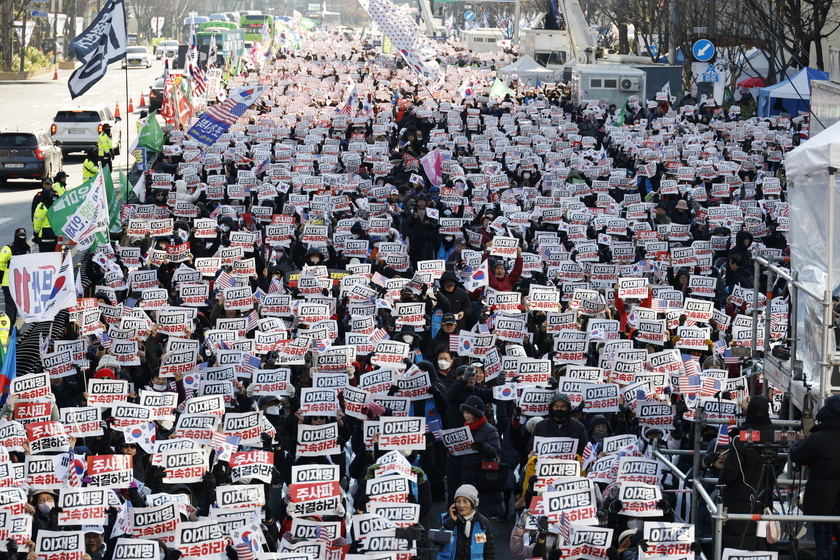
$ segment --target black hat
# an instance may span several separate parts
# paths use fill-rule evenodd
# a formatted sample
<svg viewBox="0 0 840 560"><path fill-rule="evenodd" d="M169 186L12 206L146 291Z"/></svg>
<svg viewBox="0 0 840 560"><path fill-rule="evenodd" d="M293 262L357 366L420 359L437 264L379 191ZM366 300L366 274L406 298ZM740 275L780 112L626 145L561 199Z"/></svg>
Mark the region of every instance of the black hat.
<svg viewBox="0 0 840 560"><path fill-rule="evenodd" d="M475 395L468 397L465 403L461 404L459 408L461 412L469 412L473 417L479 418L484 416L484 401L479 397Z"/></svg>
<svg viewBox="0 0 840 560"><path fill-rule="evenodd" d="M258 408L263 406L268 405L275 403L280 403L280 399L274 395L264 395L259 398L258 403Z"/></svg>
<svg viewBox="0 0 840 560"><path fill-rule="evenodd" d="M458 283L458 278L455 272L451 270L445 270L440 279L441 284L448 282Z"/></svg>

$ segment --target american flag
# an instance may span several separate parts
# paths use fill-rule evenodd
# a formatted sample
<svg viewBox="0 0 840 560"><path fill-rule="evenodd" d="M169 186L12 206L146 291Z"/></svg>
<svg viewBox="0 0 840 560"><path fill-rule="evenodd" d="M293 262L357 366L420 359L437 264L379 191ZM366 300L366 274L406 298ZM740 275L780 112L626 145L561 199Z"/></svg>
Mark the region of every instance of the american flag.
<svg viewBox="0 0 840 560"><path fill-rule="evenodd" d="M449 337L449 351L453 353L458 353L460 346L460 335L452 334Z"/></svg>
<svg viewBox="0 0 840 560"><path fill-rule="evenodd" d="M701 377L698 375L687 375L678 377L678 386L680 394L687 396L696 394L700 391L701 385Z"/></svg>
<svg viewBox="0 0 840 560"><path fill-rule="evenodd" d="M669 306L668 301L660 298L652 298L651 309L657 313L664 313L668 310Z"/></svg>
<svg viewBox="0 0 840 560"><path fill-rule="evenodd" d="M247 317L246 333L256 329L258 326L259 316L256 310L252 310Z"/></svg>
<svg viewBox="0 0 840 560"><path fill-rule="evenodd" d="M716 395L721 389L721 385L720 380L715 378L709 377L702 378L702 382L700 394L705 397L712 397Z"/></svg>
<svg viewBox="0 0 840 560"><path fill-rule="evenodd" d="M229 98L220 104L213 105L206 110L206 115L216 120L229 125L233 125L238 118L242 116L247 108L244 103L238 103L235 99Z"/></svg>
<svg viewBox="0 0 840 560"><path fill-rule="evenodd" d="M317 525L315 532L316 540L322 542L328 545L332 542L332 540L327 529L320 525Z"/></svg>
<svg viewBox="0 0 840 560"><path fill-rule="evenodd" d="M570 524L569 520L564 512L561 513L558 525L559 535L563 540L563 545L568 545L570 542Z"/></svg>
<svg viewBox="0 0 840 560"><path fill-rule="evenodd" d="M586 470L591 463L597 458L597 445L593 445L593 442L588 442L582 454L582 460L581 469Z"/></svg>
<svg viewBox="0 0 840 560"><path fill-rule="evenodd" d="M268 294L279 293L282 289L282 281L277 278L273 278L269 286Z"/></svg>
<svg viewBox="0 0 840 560"><path fill-rule="evenodd" d="M387 278L377 271L372 274L371 282L377 285L382 287L386 287L387 283Z"/></svg>
<svg viewBox="0 0 840 560"><path fill-rule="evenodd" d="M725 354L727 348L725 340L721 339L716 341L715 342L713 348L714 356L721 356Z"/></svg>
<svg viewBox="0 0 840 560"><path fill-rule="evenodd" d="M250 377L252 376L255 370L259 369L260 365L260 359L256 357L249 354L243 354L243 362L240 367L241 373L246 374Z"/></svg>
<svg viewBox="0 0 840 560"><path fill-rule="evenodd" d="M222 271L216 279L214 286L217 289L222 289L229 288L235 285L236 282L232 275L226 271Z"/></svg>
<svg viewBox="0 0 840 560"><path fill-rule="evenodd" d="M728 446L731 442L731 437L728 432L728 425L720 425L719 432L717 438L716 444L716 448L724 448Z"/></svg>
<svg viewBox="0 0 840 560"><path fill-rule="evenodd" d="M212 446L215 452L214 466L219 461L228 461L232 453L237 451L241 440L240 436L227 435L221 432L214 432L212 439Z"/></svg>
<svg viewBox="0 0 840 560"><path fill-rule="evenodd" d="M700 368L698 362L692 356L688 355L683 355L683 366L685 375L700 375Z"/></svg>
<svg viewBox="0 0 840 560"><path fill-rule="evenodd" d="M198 97L203 96L206 90L206 85L203 71L200 66L198 60L198 53L195 34L195 28L193 27L191 34L190 44L187 63L188 70L192 80L192 89L191 96Z"/></svg>
<svg viewBox="0 0 840 560"><path fill-rule="evenodd" d="M266 158L255 168L254 173L258 176L265 172L269 169L270 163L270 158Z"/></svg>
<svg viewBox="0 0 840 560"><path fill-rule="evenodd" d="M84 461L76 456L73 449L71 447L69 454L70 461L69 462L68 478L67 482L70 487L81 487L82 479L85 473L86 467Z"/></svg>
<svg viewBox="0 0 840 560"><path fill-rule="evenodd" d="M370 336L370 343L375 344L387 338L389 338L387 332L384 328L380 328L372 334Z"/></svg>
<svg viewBox="0 0 840 560"><path fill-rule="evenodd" d="M731 365L740 363L741 357L733 356L730 348L727 348L724 352L723 356L723 360L726 365Z"/></svg>
<svg viewBox="0 0 840 560"><path fill-rule="evenodd" d="M103 348L108 349L112 348L112 339L107 333L103 332L97 335L101 342Z"/></svg>

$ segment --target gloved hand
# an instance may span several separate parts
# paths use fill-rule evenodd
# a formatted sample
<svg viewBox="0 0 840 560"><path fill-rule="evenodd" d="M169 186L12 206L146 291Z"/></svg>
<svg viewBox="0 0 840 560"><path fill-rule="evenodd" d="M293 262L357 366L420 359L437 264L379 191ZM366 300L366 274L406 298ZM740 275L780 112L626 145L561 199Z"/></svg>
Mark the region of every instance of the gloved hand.
<svg viewBox="0 0 840 560"><path fill-rule="evenodd" d="M611 502L609 506L609 511L612 513L618 513L622 508L622 503L620 500L616 499Z"/></svg>
<svg viewBox="0 0 840 560"><path fill-rule="evenodd" d="M272 436L268 433L266 432L262 432L260 436L261 440L262 440L263 448L266 449L271 448L272 444L273 444L273 440Z"/></svg>
<svg viewBox="0 0 840 560"><path fill-rule="evenodd" d="M18 551L19 547L17 543L13 538L9 538L6 542L7 554L8 558L16 558Z"/></svg>
<svg viewBox="0 0 840 560"><path fill-rule="evenodd" d="M238 560L238 555L236 549L231 545L227 545L225 551L228 560Z"/></svg>

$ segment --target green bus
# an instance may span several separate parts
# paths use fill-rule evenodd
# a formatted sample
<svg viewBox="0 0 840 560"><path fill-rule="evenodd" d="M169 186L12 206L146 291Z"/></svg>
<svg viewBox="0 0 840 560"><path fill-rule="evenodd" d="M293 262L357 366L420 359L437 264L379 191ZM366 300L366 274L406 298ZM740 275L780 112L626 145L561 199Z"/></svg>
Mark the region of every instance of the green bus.
<svg viewBox="0 0 840 560"><path fill-rule="evenodd" d="M235 68L244 54L245 50L245 37L243 29L233 28L211 25L202 25L202 29L196 35L196 43L201 51L203 46L208 46L215 42L217 55L216 66L223 69L226 65L230 68ZM223 22L209 22L218 24Z"/></svg>
<svg viewBox="0 0 840 560"><path fill-rule="evenodd" d="M210 22L201 23L199 27L198 31L203 31L208 28L224 28L234 30L240 27L236 24L231 22L223 21L208 21Z"/></svg>
<svg viewBox="0 0 840 560"><path fill-rule="evenodd" d="M251 14L247 15L242 15L240 21L240 27L245 31L245 43L251 43L258 42L272 45L274 41L275 33L274 21L273 17L269 15L259 14L256 15ZM262 34L263 25L268 25L269 36L267 41L263 41Z"/></svg>

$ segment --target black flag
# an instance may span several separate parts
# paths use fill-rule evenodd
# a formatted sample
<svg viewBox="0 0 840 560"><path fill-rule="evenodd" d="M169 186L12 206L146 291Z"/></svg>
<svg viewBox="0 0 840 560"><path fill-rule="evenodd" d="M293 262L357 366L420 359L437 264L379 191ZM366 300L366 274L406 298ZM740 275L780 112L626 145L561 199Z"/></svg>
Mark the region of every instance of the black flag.
<svg viewBox="0 0 840 560"><path fill-rule="evenodd" d="M87 29L70 43L69 50L84 64L74 71L68 82L68 86L72 99L83 94L100 80L106 73L107 65L125 57L127 45L127 27L124 0L109 0Z"/></svg>

